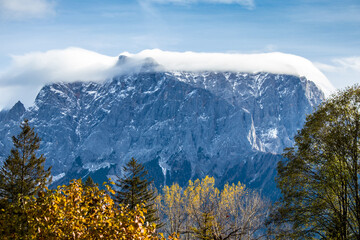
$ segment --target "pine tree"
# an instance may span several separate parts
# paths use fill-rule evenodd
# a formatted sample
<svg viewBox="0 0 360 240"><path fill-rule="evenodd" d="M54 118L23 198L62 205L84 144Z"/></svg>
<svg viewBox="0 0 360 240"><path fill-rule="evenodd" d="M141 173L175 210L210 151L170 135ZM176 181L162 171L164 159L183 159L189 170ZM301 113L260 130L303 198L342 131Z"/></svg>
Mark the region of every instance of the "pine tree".
<svg viewBox="0 0 360 240"><path fill-rule="evenodd" d="M51 168L44 169L45 158L42 154L39 158L35 155L40 146L40 138L29 125L28 120L24 120L20 127L22 131L17 137L13 136L12 138L14 147L6 160L0 170L0 193L1 207L4 211L6 215L12 215L19 221L12 231L17 233L20 238L26 235L27 217L24 211L24 206L26 201L35 196L41 191L51 182L50 173Z"/></svg>
<svg viewBox="0 0 360 240"><path fill-rule="evenodd" d="M85 187L89 187L94 188L92 187L97 187L97 184L95 183L91 177L92 176L88 176L88 177L84 184L83 184Z"/></svg>
<svg viewBox="0 0 360 240"><path fill-rule="evenodd" d="M157 211L154 206L154 201L156 197L155 192L151 188L151 183L146 180L147 172L142 164L138 163L136 159L132 158L123 168L124 173L123 177L119 177L115 184L119 190L115 191L115 196L114 196L116 204L121 204L127 206L127 208L131 210L135 210L137 205L144 204L146 211L145 216L145 220L150 223L153 223L159 220L156 214Z"/></svg>
<svg viewBox="0 0 360 240"><path fill-rule="evenodd" d="M22 132L17 137L13 136L12 138L14 146L9 157L6 160L0 170L0 198L5 199L11 202L15 202L20 197L36 195L38 191L43 190L51 181L50 176L51 166L45 171L44 166L45 159L42 154L39 158L35 155L40 146L40 139L34 131L34 129L29 126L27 119L21 125Z"/></svg>

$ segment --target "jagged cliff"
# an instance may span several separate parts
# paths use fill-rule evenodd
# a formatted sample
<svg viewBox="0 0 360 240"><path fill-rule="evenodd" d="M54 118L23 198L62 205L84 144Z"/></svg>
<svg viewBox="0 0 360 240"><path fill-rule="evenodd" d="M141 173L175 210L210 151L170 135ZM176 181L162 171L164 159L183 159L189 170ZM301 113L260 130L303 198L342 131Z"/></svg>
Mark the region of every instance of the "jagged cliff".
<svg viewBox="0 0 360 240"><path fill-rule="evenodd" d="M33 106L26 110L19 101L11 110L0 112L0 155L2 161L8 154L11 147L11 136L17 133L20 120L27 117L42 139L41 151L47 159L46 165L53 165L54 184L59 184L76 177L84 177L90 174L100 182L113 175L121 174L121 166L133 156L146 165L157 186L178 182L183 185L190 179L211 175L215 177L219 185L229 181L241 181L250 187L259 188L267 195L271 196L275 187L273 179L277 162L284 148L292 146L294 134L302 127L306 117L324 98L322 91L312 82L303 77L266 73L217 72L153 71L154 64L150 61L135 73L124 73L101 83L90 82L56 83L44 86L39 93Z"/></svg>

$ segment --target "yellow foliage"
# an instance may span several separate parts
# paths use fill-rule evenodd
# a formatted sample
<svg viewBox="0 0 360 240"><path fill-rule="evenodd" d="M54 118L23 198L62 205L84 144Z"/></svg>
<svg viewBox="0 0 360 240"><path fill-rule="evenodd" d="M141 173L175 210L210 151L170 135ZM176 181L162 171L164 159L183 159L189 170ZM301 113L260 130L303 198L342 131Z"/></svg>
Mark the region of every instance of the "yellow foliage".
<svg viewBox="0 0 360 240"><path fill-rule="evenodd" d="M54 190L49 190L45 192L41 192L37 198L26 200L24 206L24 214L27 225L25 239L49 240L50 239L111 239L132 240L130 239L149 240L160 239L155 232L156 228L155 224L151 224L145 223L144 210L142 206L138 206L134 211L129 211L123 206L115 206L113 201L107 192L112 192L111 186L106 185L106 190L99 190L97 186L93 187L85 187L80 180L74 180L67 186L61 186ZM21 239L15 235L4 231L7 226L16 226L21 221L14 216L10 217L8 211L4 210L0 214L0 223L4 223L0 228L1 233L7 233L2 235L2 239ZM13 220L5 222L8 217ZM168 239L176 239L174 235ZM166 239L162 236L161 239Z"/></svg>
<svg viewBox="0 0 360 240"><path fill-rule="evenodd" d="M159 201L161 206L160 211L164 216L166 224L164 229L168 234L174 232L178 234L182 234L187 239L239 239L243 237L250 239L262 226L266 215L267 208L263 201L257 193L246 190L244 185L239 182L236 184L226 184L221 192L215 185L215 178L207 176L201 180L189 181L188 185L184 190L176 183L169 187L165 186Z"/></svg>

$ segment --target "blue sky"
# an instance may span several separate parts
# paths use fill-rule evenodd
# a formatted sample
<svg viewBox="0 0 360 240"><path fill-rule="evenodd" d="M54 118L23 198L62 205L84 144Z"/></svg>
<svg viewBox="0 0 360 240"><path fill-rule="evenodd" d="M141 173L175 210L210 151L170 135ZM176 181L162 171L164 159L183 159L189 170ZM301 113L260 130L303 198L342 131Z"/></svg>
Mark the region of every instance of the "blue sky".
<svg viewBox="0 0 360 240"><path fill-rule="evenodd" d="M18 16L14 14L2 14L1 29L1 54L6 55L10 53L22 54L28 51L45 50L75 46L97 51L104 54L115 55L123 51L135 52L150 48L160 48L164 50L220 52L248 52L279 51L291 53L314 59L325 60L330 57L337 56L360 55L360 2L356 0L329 1L319 0L253 0L253 7L245 6L234 0L232 4L225 4L226 0L211 1L179 0L141 0L135 1L118 0L114 1L80 0L72 1L64 0L48 1L50 5L48 9L33 15L26 16L26 12ZM44 0L0 0L5 1L29 2L34 1L47 2Z"/></svg>
<svg viewBox="0 0 360 240"><path fill-rule="evenodd" d="M348 85L360 82L360 0L215 0L47 0L0 0L0 73L11 64L11 55L22 55L36 51L45 51L70 47L78 47L114 57L124 51L135 53L147 49L157 48L170 51L221 52L228 53L257 53L277 51L301 56L310 60L323 71L336 88L342 88Z"/></svg>

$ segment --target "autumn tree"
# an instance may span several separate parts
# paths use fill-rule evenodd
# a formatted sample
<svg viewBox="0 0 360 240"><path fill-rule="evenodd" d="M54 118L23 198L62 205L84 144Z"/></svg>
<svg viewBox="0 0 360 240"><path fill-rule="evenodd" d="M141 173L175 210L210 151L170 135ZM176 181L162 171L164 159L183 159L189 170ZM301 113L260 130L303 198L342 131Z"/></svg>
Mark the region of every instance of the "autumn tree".
<svg viewBox="0 0 360 240"><path fill-rule="evenodd" d="M130 211L123 206L115 207L113 200L107 192L112 192L110 185L105 185L106 190L101 190L96 186L86 186L79 180L72 180L69 185L60 186L55 190L50 190L46 192L41 192L42 196L26 202L26 209L29 221L29 239L45 240L50 239L124 239L145 239L154 240L159 238L155 234L155 225L149 225L145 224L144 212L142 206L137 206L134 211Z"/></svg>
<svg viewBox="0 0 360 240"><path fill-rule="evenodd" d="M189 220L191 224L189 229L189 223L187 229L192 231L193 235L199 239L212 239L213 231L215 224L215 217L219 202L219 196L220 192L215 186L215 179L211 177L206 176L202 181L198 179L193 182L189 181L188 187L184 191L184 195L186 203L186 210L189 216Z"/></svg>
<svg viewBox="0 0 360 240"><path fill-rule="evenodd" d="M160 235L156 234L156 225L146 223L144 215L145 211L142 205L135 206L134 210L130 210L124 206L116 206L109 193L114 193L109 185L105 185L105 190L100 190L97 185L93 186L85 186L80 180L72 180L69 185L60 186L54 190L41 191L38 196L24 199L24 212L27 217L27 236L22 236L16 233L9 235L1 234L1 239L9 240L16 239L34 239L38 240L61 239L88 240L102 239L115 240L166 240ZM12 225L17 228L17 223L11 215L7 215L7 222L1 222L1 224ZM166 239L177 239L176 235L173 234Z"/></svg>
<svg viewBox="0 0 360 240"><path fill-rule="evenodd" d="M186 231L186 222L188 215L186 209L185 203L185 199L183 193L183 189L176 183L170 186L165 186L163 189L163 195L159 195L157 199L157 206L159 210L161 218L163 218L164 225L163 229L167 234L176 233L180 234Z"/></svg>
<svg viewBox="0 0 360 240"><path fill-rule="evenodd" d="M307 117L305 125L295 138L295 147L286 150L284 160L279 163L277 182L282 194L281 200L277 203L277 208L272 215L273 222L279 229L276 238L295 239L360 239L360 202L359 181L360 112L360 89L358 85L337 93L321 104L315 112Z"/></svg>
<svg viewBox="0 0 360 240"><path fill-rule="evenodd" d="M254 191L247 190L244 185L240 183L229 185L227 183L222 191L216 188L214 178L208 176L201 180L190 181L187 187L183 190L177 183L163 188L163 195L161 195L161 206L160 210L164 218L163 222L165 222L164 231L167 233L175 232L181 235L183 239L212 239L216 240L227 239L261 239L265 220L267 216L269 205L259 194Z"/></svg>
<svg viewBox="0 0 360 240"><path fill-rule="evenodd" d="M139 163L136 159L132 158L123 168L123 176L118 178L115 184L117 188L115 192L114 198L116 203L120 205L126 206L131 210L135 210L137 205L144 205L146 210L145 217L146 221L150 223L154 223L159 220L157 216L156 210L154 206L156 196L154 191L151 187L151 183L147 179L147 172L142 164Z"/></svg>
<svg viewBox="0 0 360 240"><path fill-rule="evenodd" d="M0 197L3 213L0 221L7 223L7 215L13 216L12 219L18 221L17 226L11 225L8 227L3 226L3 233L7 232L10 234L20 234L23 238L26 234L27 230L27 217L24 211L25 200L34 196L38 195L38 193L44 190L51 180L50 175L50 168L44 169L45 158L41 155L38 157L36 153L40 146L40 139L38 136L30 126L28 120L24 120L21 124L21 133L17 136L12 137L14 147L11 151L10 155L5 161L0 170Z"/></svg>
<svg viewBox="0 0 360 240"><path fill-rule="evenodd" d="M226 184L220 194L220 202L216 217L216 221L214 232L215 239L263 239L265 235L264 226L265 221L269 214L270 202L265 199L257 192L253 190L246 189L245 185L244 185L239 182L236 184Z"/></svg>

